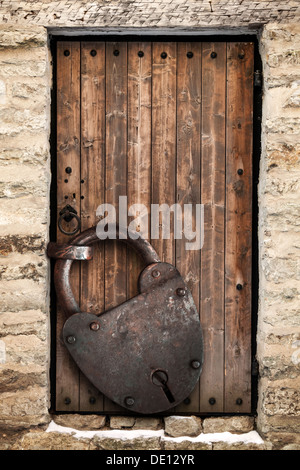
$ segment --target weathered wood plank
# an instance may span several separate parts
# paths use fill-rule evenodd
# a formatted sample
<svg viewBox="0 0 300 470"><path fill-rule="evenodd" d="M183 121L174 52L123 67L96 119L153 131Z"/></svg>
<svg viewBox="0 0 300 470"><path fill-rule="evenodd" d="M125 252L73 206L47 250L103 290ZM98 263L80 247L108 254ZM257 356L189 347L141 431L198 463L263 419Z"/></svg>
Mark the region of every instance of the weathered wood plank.
<svg viewBox="0 0 300 470"><path fill-rule="evenodd" d="M106 202L115 206L117 210L117 221L119 212L118 208L119 196L127 196L127 43L123 42L108 42L106 45L106 173L105 177L106 185ZM127 294L127 252L125 244L119 241L109 240L105 245L105 308L106 310L115 306L126 300ZM116 410L121 409L105 397L104 404L104 409Z"/></svg>
<svg viewBox="0 0 300 470"><path fill-rule="evenodd" d="M128 187L128 208L134 204L139 204L143 205L147 208L148 214L145 219L148 224L148 234L147 238L149 239L150 227L151 181L151 90L152 56L152 47L150 42L132 42L128 44L128 179L127 183ZM143 267L143 263L140 257L132 250L130 250L128 260L128 269L127 273L128 281L128 297L132 297L138 293L137 283L139 275ZM129 224L137 220L137 212L131 217L129 217ZM143 233L147 226L143 225L144 217L142 223L138 229ZM142 216L141 210L137 207L138 213Z"/></svg>
<svg viewBox="0 0 300 470"><path fill-rule="evenodd" d="M70 204L80 216L80 44L75 42L57 42L57 49L57 211L58 217L60 211L66 204ZM62 342L61 334L63 325L66 318L60 309L58 298L57 315L57 348L56 371L56 409L60 411L76 411L79 407L79 371ZM80 273L78 263L73 263L71 270L71 284L76 300L79 300ZM61 233L57 227L57 242L66 243L70 237ZM64 223L64 229L69 232L75 228L74 219L69 223ZM66 172L67 167L71 168L71 173Z"/></svg>
<svg viewBox="0 0 300 470"><path fill-rule="evenodd" d="M225 126L226 104L226 43L203 43L202 64L202 131L201 152L202 156L201 173L201 201L204 206L204 242L201 252L201 302L200 307L204 341L204 364L200 380L200 408L202 412L222 412L224 407L224 265L225 233L224 215L225 211Z"/></svg>
<svg viewBox="0 0 300 470"><path fill-rule="evenodd" d="M192 293L196 305L199 311L200 297L200 247L192 250L187 244L196 243L196 239L187 238L183 235L188 235L183 222L189 222L188 214L185 209L185 204L192 204L192 230L196 232L196 204L200 204L200 188L201 128L201 43L180 42L177 46L177 163L176 171L177 181L177 196L176 201L182 209L182 222L183 238L176 240L176 265ZM176 407L177 412L199 411L199 382L186 402Z"/></svg>
<svg viewBox="0 0 300 470"><path fill-rule="evenodd" d="M154 210L163 204L167 206L171 209L176 200L176 77L177 55L177 47L176 43L170 42L154 42L152 46L152 177L151 200L152 207L151 216L151 242L161 260L175 265L174 215L173 211L170 210L169 216L163 219L162 212L157 211L158 217L156 221L154 219Z"/></svg>
<svg viewBox="0 0 300 470"><path fill-rule="evenodd" d="M98 206L104 202L105 174L105 43L101 42L91 43L82 41L81 46L81 214L82 230L86 230L97 223L96 210ZM81 299L80 306L82 311L98 314L105 310L104 295L104 241L94 245L93 261L81 263ZM80 378L80 411L103 411L103 396L81 373Z"/></svg>
<svg viewBox="0 0 300 470"><path fill-rule="evenodd" d="M176 201L176 88L176 43L153 43L152 66L152 199L152 203L157 205L166 204L171 207ZM152 243L162 261L175 263L174 222L173 212L171 213L170 222L170 239L163 239L162 232L157 240L152 237ZM161 224L169 228L168 221L165 225L161 219Z"/></svg>
<svg viewBox="0 0 300 470"><path fill-rule="evenodd" d="M225 406L225 412L249 412L251 408L251 278L252 200L252 113L253 91L253 43L228 43L227 48L227 115L226 138L226 234L225 281ZM238 174L238 170L242 170L242 174Z"/></svg>

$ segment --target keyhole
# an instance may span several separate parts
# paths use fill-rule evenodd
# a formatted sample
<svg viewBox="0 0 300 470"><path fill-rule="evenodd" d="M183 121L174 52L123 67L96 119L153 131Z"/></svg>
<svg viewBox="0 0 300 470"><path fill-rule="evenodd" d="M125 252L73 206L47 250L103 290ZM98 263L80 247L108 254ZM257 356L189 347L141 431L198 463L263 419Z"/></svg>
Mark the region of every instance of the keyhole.
<svg viewBox="0 0 300 470"><path fill-rule="evenodd" d="M175 400L168 386L167 387L168 376L166 372L162 370L158 369L152 373L152 374L151 378L154 385L161 387L166 396L166 397L170 403L173 403Z"/></svg>

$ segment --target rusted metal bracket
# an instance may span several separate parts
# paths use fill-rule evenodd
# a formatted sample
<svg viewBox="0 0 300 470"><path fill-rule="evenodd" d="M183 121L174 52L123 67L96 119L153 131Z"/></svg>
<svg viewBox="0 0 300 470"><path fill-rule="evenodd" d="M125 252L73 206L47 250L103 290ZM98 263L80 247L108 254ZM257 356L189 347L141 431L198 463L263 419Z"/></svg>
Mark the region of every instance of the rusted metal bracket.
<svg viewBox="0 0 300 470"><path fill-rule="evenodd" d="M56 261L54 279L59 302L67 317L62 330L62 335L65 346L80 369L95 387L114 402L134 412L146 414L151 414L165 411L177 405L187 398L194 388L200 376L203 362L203 341L198 312L191 293L175 266L160 261L158 256L151 244L141 237L135 239L123 237L121 240L136 249L142 256L145 266L139 277L139 294L116 307L97 315L81 311L75 300L71 289L69 276L73 258L61 258ZM96 233L96 226L76 236L70 244L86 248L99 240ZM59 251L57 247L55 253Z"/></svg>
<svg viewBox="0 0 300 470"><path fill-rule="evenodd" d="M91 260L93 257L93 251L94 251L92 246L78 246L67 244L58 244L53 242L49 242L47 249L47 255L52 258L58 259L79 260Z"/></svg>

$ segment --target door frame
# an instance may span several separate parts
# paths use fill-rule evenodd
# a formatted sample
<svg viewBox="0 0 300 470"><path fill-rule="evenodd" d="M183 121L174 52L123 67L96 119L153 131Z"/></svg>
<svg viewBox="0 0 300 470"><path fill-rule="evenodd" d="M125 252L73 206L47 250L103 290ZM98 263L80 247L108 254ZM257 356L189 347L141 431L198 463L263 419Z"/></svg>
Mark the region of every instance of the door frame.
<svg viewBox="0 0 300 470"><path fill-rule="evenodd" d="M50 199L50 218L49 237L52 242L56 240L57 203L56 192L57 187L56 174L57 169L56 152L57 137L56 132L57 121L56 80L57 65L56 54L56 45L58 41L90 42L101 41L117 42L138 41L161 42L254 42L254 71L262 72L262 63L259 51L258 39L256 34L244 34L229 32L225 34L220 34L216 30L215 34L199 34L199 31L161 31L140 31L136 33L121 31L117 32L109 31L100 35L96 32L88 34L83 30L75 30L74 34L68 30L63 36L60 31L53 30L49 35L50 51L52 59L51 121L50 138L51 172ZM251 393L251 413L244 413L251 415L256 414L258 395L258 365L256 361L257 341L256 343L257 329L259 293L258 236L258 185L261 150L262 89L262 84L253 88L253 175L252 186L253 190L252 203L252 264L251 268L252 276L251 301L251 346L252 350ZM57 305L54 284L54 268L55 260L51 259L50 264L50 328L51 332L50 341L50 370L49 374L50 386L50 412L60 414L55 408L56 398L56 389L55 385L56 377L56 309ZM101 415L106 414L112 415L117 413L103 411L92 413ZM201 416L216 416L216 414L205 413L192 413ZM223 417L230 413L220 413ZM176 413L185 415L190 413ZM165 416L169 413L161 413Z"/></svg>

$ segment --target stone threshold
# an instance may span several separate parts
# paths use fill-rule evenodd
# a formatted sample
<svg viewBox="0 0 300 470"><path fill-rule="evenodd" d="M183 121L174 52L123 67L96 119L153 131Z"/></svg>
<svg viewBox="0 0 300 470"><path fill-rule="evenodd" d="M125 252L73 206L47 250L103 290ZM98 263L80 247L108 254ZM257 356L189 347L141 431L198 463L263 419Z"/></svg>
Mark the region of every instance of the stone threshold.
<svg viewBox="0 0 300 470"><path fill-rule="evenodd" d="M241 434L235 434L230 432L208 433L201 433L195 437L186 436L176 437L171 437L166 435L164 430L127 430L123 429L119 430L115 429L111 430L77 430L73 428L58 425L52 420L44 433L43 443L47 446L47 439L45 434L48 435L49 443L52 448L55 448L55 441L63 443L64 439L68 442L68 446L72 445L72 448L76 449L76 439L80 448L85 444L89 449L118 450L230 450L234 449L239 450L267 450L268 446L256 431L252 431ZM34 434L42 434L40 433L30 433L32 442L34 439Z"/></svg>

